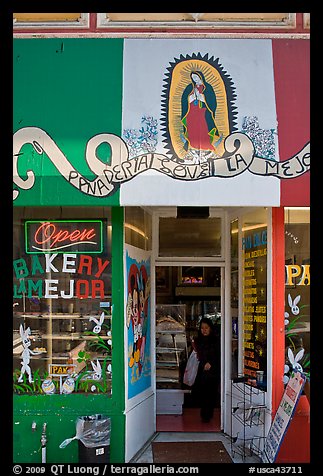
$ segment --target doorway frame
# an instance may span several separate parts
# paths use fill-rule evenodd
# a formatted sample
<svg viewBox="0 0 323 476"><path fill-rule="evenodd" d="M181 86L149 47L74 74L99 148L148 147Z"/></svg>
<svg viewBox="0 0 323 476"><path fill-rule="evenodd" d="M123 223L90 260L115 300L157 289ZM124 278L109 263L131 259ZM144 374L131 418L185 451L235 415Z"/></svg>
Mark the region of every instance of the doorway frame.
<svg viewBox="0 0 323 476"><path fill-rule="evenodd" d="M217 267L221 268L221 381L220 398L221 406L220 411L221 431L223 431L225 424L226 398L226 386L225 382L231 371L230 358L231 360L231 347L227 344L231 342L231 312L229 304L230 302L230 280L226 279L226 276L230 276L230 232L228 216L228 212L222 208L210 207L210 217L217 217L221 218L221 257L158 257L159 243L159 217L176 217L176 206L171 207L162 207L150 208L150 213L152 213L152 238L151 271L151 315L155 317L156 307L156 284L155 280L156 266L194 266ZM151 345L152 369L156 369L156 359L155 338L156 334L155 325L155 319L152 319L151 336ZM156 432L156 371L152 372L152 385L154 389L154 424Z"/></svg>

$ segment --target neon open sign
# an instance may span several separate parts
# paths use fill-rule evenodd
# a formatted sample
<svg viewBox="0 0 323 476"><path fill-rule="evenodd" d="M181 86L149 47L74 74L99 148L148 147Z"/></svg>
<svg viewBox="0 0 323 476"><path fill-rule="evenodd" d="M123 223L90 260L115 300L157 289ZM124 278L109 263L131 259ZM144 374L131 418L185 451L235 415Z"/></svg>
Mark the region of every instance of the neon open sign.
<svg viewBox="0 0 323 476"><path fill-rule="evenodd" d="M103 249L103 222L100 220L64 220L42 221L27 220L25 223L25 245L26 253L30 254L41 253L64 253L72 251L75 253L102 253Z"/></svg>

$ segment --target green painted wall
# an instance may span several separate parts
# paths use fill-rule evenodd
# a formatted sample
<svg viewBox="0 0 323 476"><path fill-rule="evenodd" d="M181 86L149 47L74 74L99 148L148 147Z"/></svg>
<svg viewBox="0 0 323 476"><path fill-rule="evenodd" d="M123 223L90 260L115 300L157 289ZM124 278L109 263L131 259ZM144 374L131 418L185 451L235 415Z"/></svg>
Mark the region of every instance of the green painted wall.
<svg viewBox="0 0 323 476"><path fill-rule="evenodd" d="M70 395L54 395L14 396L14 415L13 442L14 452L13 459L15 463L41 463L41 445L40 441L43 423L47 423L47 463L78 463L78 440L74 440L64 448L60 450L59 446L65 439L74 437L76 433L76 425L77 417L88 415L99 414L107 415L111 420L110 462L124 462L124 416L114 407L114 403L108 396L88 394L90 395L74 394ZM32 432L32 424L35 420L37 425L36 430Z"/></svg>
<svg viewBox="0 0 323 476"><path fill-rule="evenodd" d="M14 132L26 127L36 127L45 131L52 139L78 172L90 179L95 178L84 159L87 141L93 136L107 132L121 136L123 39L69 39L29 38L14 40L13 71L13 82ZM78 462L78 441L73 441L64 450L58 447L63 440L74 436L76 431L75 424L78 416L101 413L111 418L111 462L124 462L125 446L124 387L124 336L123 291L123 210L116 206L119 202L119 191L107 198L94 198L75 189L64 179L46 154L38 155L29 144L22 147L18 162L18 172L24 177L28 169L32 169L36 176L35 184L32 189L25 191L20 189L19 197L14 201L14 206L112 206L112 297L114 308L112 324L113 338L112 367L112 395L75 394L67 395L14 395L13 400L13 456L14 462L41 462L41 448L40 439L43 422L47 422L47 462ZM102 162L109 163L110 148L99 147L97 152ZM38 428L33 433L31 426L34 420Z"/></svg>
<svg viewBox="0 0 323 476"><path fill-rule="evenodd" d="M112 325L113 339L112 362L112 395L94 394L46 395L13 395L13 459L14 463L41 462L41 445L40 440L43 423L47 422L47 462L51 463L78 462L78 441L74 440L63 449L59 448L60 443L67 438L75 437L77 417L95 414L103 414L108 416L111 420L110 463L123 463L125 455L125 424L124 407L125 403L124 374L124 330L123 265L123 208L113 207L112 212L112 292L113 310ZM34 420L37 425L36 431L32 432L32 424Z"/></svg>
<svg viewBox="0 0 323 476"><path fill-rule="evenodd" d="M90 138L101 133L111 133L121 136L122 105L123 39L41 38L17 39L13 40L13 104L14 116L13 132L26 127L36 127L45 131L53 140L77 171L91 180L95 177L85 161L86 144ZM43 205L119 205L119 191L106 198L91 197L71 186L61 175L46 154L38 155L30 144L22 146L18 162L18 171L24 178L28 169L35 171L36 179L33 189L25 191L20 189L20 194L14 202L14 206ZM109 163L110 149L105 143L96 150L101 161Z"/></svg>

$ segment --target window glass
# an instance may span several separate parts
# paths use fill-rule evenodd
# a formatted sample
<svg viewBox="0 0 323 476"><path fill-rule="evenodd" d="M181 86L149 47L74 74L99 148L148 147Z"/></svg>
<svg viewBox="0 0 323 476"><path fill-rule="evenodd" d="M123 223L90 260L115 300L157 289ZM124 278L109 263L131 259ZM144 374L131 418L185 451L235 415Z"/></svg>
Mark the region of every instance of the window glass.
<svg viewBox="0 0 323 476"><path fill-rule="evenodd" d="M309 29L310 27L310 13L303 13L303 24L304 28L305 28Z"/></svg>
<svg viewBox="0 0 323 476"><path fill-rule="evenodd" d="M239 302L239 270L238 265L239 265L238 224L238 219L231 221L231 306L232 328L232 366L231 370L232 378L238 377L238 360L239 338L238 330Z"/></svg>
<svg viewBox="0 0 323 476"><path fill-rule="evenodd" d="M303 371L308 378L310 378L310 212L309 208L285 208L285 325L286 365L285 369L284 382L287 383L293 369L297 369Z"/></svg>
<svg viewBox="0 0 323 476"><path fill-rule="evenodd" d="M202 218L198 219L192 218L160 218L159 223L159 256L162 257L221 257L221 218Z"/></svg>
<svg viewBox="0 0 323 476"><path fill-rule="evenodd" d="M147 251L151 249L151 242L152 228L151 215L146 212L146 211L139 207L125 207L125 242L129 244Z"/></svg>
<svg viewBox="0 0 323 476"><path fill-rule="evenodd" d="M107 19L112 22L150 22L181 21L185 21L192 20L192 15L189 13L116 13L112 12L106 14Z"/></svg>
<svg viewBox="0 0 323 476"><path fill-rule="evenodd" d="M243 374L250 379L250 383L255 384L258 371L264 372L262 387L266 388L267 361L267 210L263 208L258 208L247 214L243 215L242 224L242 240L241 244L242 254L242 271L243 275L242 284L242 297L243 357Z"/></svg>
<svg viewBox="0 0 323 476"><path fill-rule="evenodd" d="M13 270L13 369L14 393L32 393L111 392L111 370L112 332L111 311L112 307L111 284L112 257L111 252L111 218L109 209L95 208L68 208L50 207L29 208L15 207L14 211Z"/></svg>
<svg viewBox="0 0 323 476"><path fill-rule="evenodd" d="M61 22L65 22L76 21L80 19L82 13L13 13L13 18L18 22L57 22L57 21Z"/></svg>
<svg viewBox="0 0 323 476"><path fill-rule="evenodd" d="M199 24L204 22L225 23L259 23L274 24L286 22L289 20L291 13L118 13L112 12L105 14L105 18L110 22L145 22L149 23L164 22L194 22Z"/></svg>
<svg viewBox="0 0 323 476"><path fill-rule="evenodd" d="M286 21L289 17L289 13L241 13L203 13L199 19L202 19L204 21L230 22L239 22L248 23L252 21L253 23L257 22L261 23L264 22L268 22L273 23Z"/></svg>

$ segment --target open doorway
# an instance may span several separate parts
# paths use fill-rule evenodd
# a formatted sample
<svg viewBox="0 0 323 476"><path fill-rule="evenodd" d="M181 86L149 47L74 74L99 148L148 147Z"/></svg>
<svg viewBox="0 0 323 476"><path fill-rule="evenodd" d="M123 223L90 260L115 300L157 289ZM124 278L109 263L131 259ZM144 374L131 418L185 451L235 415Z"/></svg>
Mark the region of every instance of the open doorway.
<svg viewBox="0 0 323 476"><path fill-rule="evenodd" d="M156 395L157 431L221 431L221 320L222 297L221 290L221 266L214 266L188 265L184 264L180 266L156 266ZM217 372L218 378L214 395L214 409L213 416L209 422L202 421L200 413L201 401L201 392L196 384L190 387L182 383L187 360L193 349L192 342L197 336L201 318L208 318L212 322L217 339L218 368Z"/></svg>

